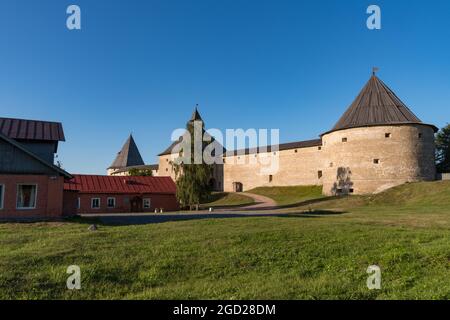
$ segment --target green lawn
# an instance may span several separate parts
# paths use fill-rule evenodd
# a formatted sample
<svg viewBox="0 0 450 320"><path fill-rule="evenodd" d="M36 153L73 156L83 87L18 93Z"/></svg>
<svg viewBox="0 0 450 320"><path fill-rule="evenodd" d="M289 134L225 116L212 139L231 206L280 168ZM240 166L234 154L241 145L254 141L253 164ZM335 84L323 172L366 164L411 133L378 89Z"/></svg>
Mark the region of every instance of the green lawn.
<svg viewBox="0 0 450 320"><path fill-rule="evenodd" d="M219 193L213 193L211 201L200 206L206 208L211 207L231 207L249 205L254 203L253 199L242 194L236 193L228 193L223 192Z"/></svg>
<svg viewBox="0 0 450 320"><path fill-rule="evenodd" d="M86 222L17 224L13 223L0 224L0 299L22 298L43 299L173 299L386 299L450 299L450 182L437 182L407 185L376 196L327 199L297 209L289 208L286 215L278 217L258 217L194 220L135 226L112 226L100 225L98 232L88 232ZM82 289L78 291L66 290L66 268L70 265L80 265L82 275ZM382 271L382 289L371 291L366 288L367 267L374 264L380 266Z"/></svg>
<svg viewBox="0 0 450 320"><path fill-rule="evenodd" d="M274 199L280 206L297 204L307 200L316 199L322 198L322 186L294 186L292 187L261 187L253 189L248 191L249 193L253 193L265 196Z"/></svg>

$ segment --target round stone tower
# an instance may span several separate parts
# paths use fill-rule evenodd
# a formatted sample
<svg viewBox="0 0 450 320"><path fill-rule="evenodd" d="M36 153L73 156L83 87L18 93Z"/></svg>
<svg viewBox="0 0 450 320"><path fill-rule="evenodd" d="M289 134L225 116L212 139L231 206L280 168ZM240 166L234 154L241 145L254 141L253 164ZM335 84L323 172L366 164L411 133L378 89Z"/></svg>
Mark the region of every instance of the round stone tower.
<svg viewBox="0 0 450 320"><path fill-rule="evenodd" d="M331 131L326 132L322 136L323 151L325 160L323 174L323 192L328 195L347 194L363 194L380 192L386 189L403 183L435 179L435 156L434 133L438 130L435 126L422 123L396 95L374 73L358 96Z"/></svg>

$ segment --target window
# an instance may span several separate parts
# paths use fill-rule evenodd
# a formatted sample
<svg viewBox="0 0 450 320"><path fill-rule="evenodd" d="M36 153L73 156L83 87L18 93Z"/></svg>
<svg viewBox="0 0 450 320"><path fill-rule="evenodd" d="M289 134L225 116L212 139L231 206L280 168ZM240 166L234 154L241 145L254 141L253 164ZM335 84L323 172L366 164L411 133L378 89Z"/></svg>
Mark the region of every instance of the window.
<svg viewBox="0 0 450 320"><path fill-rule="evenodd" d="M37 185L33 184L19 184L17 190L17 206L16 204L17 209L36 209L36 205Z"/></svg>
<svg viewBox="0 0 450 320"><path fill-rule="evenodd" d="M77 199L77 209L80 209L81 207L81 201L79 196Z"/></svg>
<svg viewBox="0 0 450 320"><path fill-rule="evenodd" d="M91 201L91 208L94 209L99 209L100 207L100 198L92 198Z"/></svg>
<svg viewBox="0 0 450 320"><path fill-rule="evenodd" d="M352 188L350 188L349 191L349 193L354 193L354 189Z"/></svg>
<svg viewBox="0 0 450 320"><path fill-rule="evenodd" d="M110 208L115 208L116 204L116 198L112 197L111 197L107 199L107 207Z"/></svg>
<svg viewBox="0 0 450 320"><path fill-rule="evenodd" d="M293 151L296 153L298 153L298 150L296 149Z"/></svg>
<svg viewBox="0 0 450 320"><path fill-rule="evenodd" d="M323 173L320 169L320 171L318 171L318 179L321 179L323 175Z"/></svg>
<svg viewBox="0 0 450 320"><path fill-rule="evenodd" d="M168 172L168 168L166 168L166 172Z"/></svg>
<svg viewBox="0 0 450 320"><path fill-rule="evenodd" d="M4 192L5 186L1 184L0 185L0 210L3 209L4 196Z"/></svg>
<svg viewBox="0 0 450 320"><path fill-rule="evenodd" d="M378 159L374 159L373 162L375 164L379 164L380 162L380 160Z"/></svg>
<svg viewBox="0 0 450 320"><path fill-rule="evenodd" d="M418 136L419 139L423 138L422 137L422 133L419 133Z"/></svg>
<svg viewBox="0 0 450 320"><path fill-rule="evenodd" d="M226 158L223 158L223 163L226 163Z"/></svg>
<svg viewBox="0 0 450 320"><path fill-rule="evenodd" d="M272 182L273 180L273 175L269 175L269 182Z"/></svg>
<svg viewBox="0 0 450 320"><path fill-rule="evenodd" d="M385 138L391 138L391 133L385 133Z"/></svg>
<svg viewBox="0 0 450 320"><path fill-rule="evenodd" d="M147 208L147 209L151 207L151 199L149 198L144 198L143 201L143 208Z"/></svg>
<svg viewBox="0 0 450 320"><path fill-rule="evenodd" d="M322 147L319 146L318 149L319 151L322 150Z"/></svg>
<svg viewBox="0 0 450 320"><path fill-rule="evenodd" d="M345 142L343 143L347 142L347 138L345 136L343 139L342 137L342 142Z"/></svg>

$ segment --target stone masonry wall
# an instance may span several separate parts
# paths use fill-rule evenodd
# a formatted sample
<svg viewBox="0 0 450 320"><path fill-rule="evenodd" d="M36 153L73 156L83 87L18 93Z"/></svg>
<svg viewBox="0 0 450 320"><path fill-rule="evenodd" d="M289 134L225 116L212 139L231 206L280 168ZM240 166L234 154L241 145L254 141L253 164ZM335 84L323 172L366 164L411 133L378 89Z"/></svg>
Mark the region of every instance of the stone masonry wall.
<svg viewBox="0 0 450 320"><path fill-rule="evenodd" d="M322 136L325 162L323 188L324 194L331 195L341 192L359 194L377 193L394 186L409 182L435 179L434 147L434 131L430 126L422 125L396 125L391 126L381 126L356 128L337 131Z"/></svg>

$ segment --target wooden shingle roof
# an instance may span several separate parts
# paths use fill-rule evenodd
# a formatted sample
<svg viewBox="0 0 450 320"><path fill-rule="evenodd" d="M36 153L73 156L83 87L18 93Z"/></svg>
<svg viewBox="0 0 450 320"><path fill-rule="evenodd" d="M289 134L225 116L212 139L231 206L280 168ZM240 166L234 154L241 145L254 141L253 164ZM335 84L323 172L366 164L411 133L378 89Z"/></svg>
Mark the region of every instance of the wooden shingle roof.
<svg viewBox="0 0 450 320"><path fill-rule="evenodd" d="M141 166L145 164L143 160L136 144L131 134L117 155L117 157L109 168L110 169L118 169L130 167L135 166Z"/></svg>
<svg viewBox="0 0 450 320"><path fill-rule="evenodd" d="M359 127L380 125L415 124L423 124L421 120L405 105L389 87L374 74L367 83L353 102L335 125L330 132L345 129Z"/></svg>

